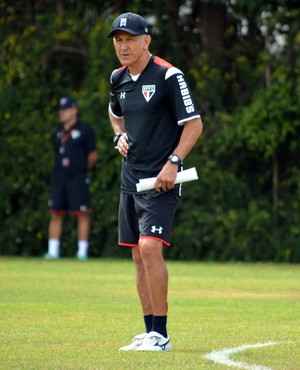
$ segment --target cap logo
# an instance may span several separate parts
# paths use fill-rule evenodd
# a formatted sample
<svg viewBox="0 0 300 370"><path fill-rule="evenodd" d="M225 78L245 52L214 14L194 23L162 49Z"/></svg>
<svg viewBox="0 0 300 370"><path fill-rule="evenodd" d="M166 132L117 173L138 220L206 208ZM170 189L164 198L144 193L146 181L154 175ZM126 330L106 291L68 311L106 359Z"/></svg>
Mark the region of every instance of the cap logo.
<svg viewBox="0 0 300 370"><path fill-rule="evenodd" d="M61 98L60 103L61 107L62 106L66 105L68 101L67 98Z"/></svg>
<svg viewBox="0 0 300 370"><path fill-rule="evenodd" d="M120 27L122 27L122 26L126 27L127 23L127 18L121 18L120 23Z"/></svg>

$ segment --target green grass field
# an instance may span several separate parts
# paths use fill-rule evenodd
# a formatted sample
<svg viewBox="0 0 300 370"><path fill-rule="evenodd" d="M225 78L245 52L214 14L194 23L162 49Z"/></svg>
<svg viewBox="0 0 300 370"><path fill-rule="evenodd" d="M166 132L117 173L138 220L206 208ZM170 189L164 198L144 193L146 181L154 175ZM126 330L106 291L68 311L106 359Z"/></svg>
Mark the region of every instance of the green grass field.
<svg viewBox="0 0 300 370"><path fill-rule="evenodd" d="M144 331L140 307L135 288L135 275L133 263L129 260L108 260L98 259L81 262L71 259L63 259L56 261L45 261L40 259L2 258L0 260L0 369L148 369L212 369L217 370L239 368L218 364L203 356L213 351L261 343L276 342L276 345L250 349L234 354L230 359L248 365L247 369L262 369L293 370L300 369L300 265L191 263L167 261L170 276L168 328L174 351L165 353L131 352L119 352L117 348L128 343L133 336Z"/></svg>

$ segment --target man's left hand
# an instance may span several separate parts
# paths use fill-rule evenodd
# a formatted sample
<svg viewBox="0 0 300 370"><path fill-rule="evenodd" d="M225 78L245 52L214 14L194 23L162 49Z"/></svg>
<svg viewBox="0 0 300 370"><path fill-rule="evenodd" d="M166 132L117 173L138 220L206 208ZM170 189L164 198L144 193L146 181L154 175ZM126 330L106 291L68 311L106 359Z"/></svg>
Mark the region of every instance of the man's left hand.
<svg viewBox="0 0 300 370"><path fill-rule="evenodd" d="M158 175L154 187L157 192L166 191L170 190L174 188L174 184L177 174L178 170L178 166L176 164L172 164L169 160L164 166Z"/></svg>

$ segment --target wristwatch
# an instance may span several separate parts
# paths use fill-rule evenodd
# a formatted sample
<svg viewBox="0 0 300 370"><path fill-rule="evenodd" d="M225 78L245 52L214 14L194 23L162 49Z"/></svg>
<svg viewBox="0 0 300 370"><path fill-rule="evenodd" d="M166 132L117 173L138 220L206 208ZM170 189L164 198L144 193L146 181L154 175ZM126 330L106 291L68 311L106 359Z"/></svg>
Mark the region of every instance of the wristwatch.
<svg viewBox="0 0 300 370"><path fill-rule="evenodd" d="M179 156L176 154L171 154L168 158L168 160L173 164L177 164L175 165L181 166L183 163Z"/></svg>
<svg viewBox="0 0 300 370"><path fill-rule="evenodd" d="M123 134L122 132L117 132L119 133L116 133L113 139L113 143L116 144L117 144L118 141Z"/></svg>

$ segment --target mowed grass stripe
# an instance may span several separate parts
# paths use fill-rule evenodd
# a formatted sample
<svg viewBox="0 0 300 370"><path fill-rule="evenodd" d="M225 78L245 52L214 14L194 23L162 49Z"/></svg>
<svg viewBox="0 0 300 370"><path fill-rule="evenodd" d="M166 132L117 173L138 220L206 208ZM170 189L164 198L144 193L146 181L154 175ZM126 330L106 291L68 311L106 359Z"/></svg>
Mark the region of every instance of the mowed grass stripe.
<svg viewBox="0 0 300 370"><path fill-rule="evenodd" d="M215 350L271 341L284 343L278 346L250 350L235 356L240 361L252 364L258 364L278 370L300 369L299 331L300 325L300 265L212 263L182 262L167 261L170 280L168 326L174 349L171 353L155 353L119 352L117 348L129 342L134 335L143 332L142 315L135 287L135 271L131 260L98 259L79 262L73 259L62 259L58 261L44 261L38 258L9 258L1 257L0 262L0 369L183 369L226 369L227 366L217 365L204 358L205 354Z"/></svg>

